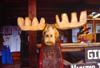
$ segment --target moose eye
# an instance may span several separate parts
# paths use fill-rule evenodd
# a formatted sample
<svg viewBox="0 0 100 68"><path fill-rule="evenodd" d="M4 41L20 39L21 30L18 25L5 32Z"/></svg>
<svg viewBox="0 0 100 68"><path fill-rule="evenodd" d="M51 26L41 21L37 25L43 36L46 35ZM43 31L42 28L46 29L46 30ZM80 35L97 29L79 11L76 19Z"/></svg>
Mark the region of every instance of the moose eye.
<svg viewBox="0 0 100 68"><path fill-rule="evenodd" d="M49 26L48 24L47 29L49 29L50 24Z"/></svg>
<svg viewBox="0 0 100 68"><path fill-rule="evenodd" d="M51 28L54 29L54 26Z"/></svg>
<svg viewBox="0 0 100 68"><path fill-rule="evenodd" d="M52 35L49 36L52 37Z"/></svg>
<svg viewBox="0 0 100 68"><path fill-rule="evenodd" d="M49 35L46 35L46 37L49 37Z"/></svg>
<svg viewBox="0 0 100 68"><path fill-rule="evenodd" d="M49 27L46 28L49 29Z"/></svg>

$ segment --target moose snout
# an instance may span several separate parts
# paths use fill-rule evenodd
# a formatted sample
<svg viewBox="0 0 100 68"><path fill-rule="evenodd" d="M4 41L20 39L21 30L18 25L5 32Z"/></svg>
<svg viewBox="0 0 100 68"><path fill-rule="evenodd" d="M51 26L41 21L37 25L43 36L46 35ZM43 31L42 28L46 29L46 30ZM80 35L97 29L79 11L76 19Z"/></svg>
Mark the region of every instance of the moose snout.
<svg viewBox="0 0 100 68"><path fill-rule="evenodd" d="M46 37L48 41L47 43L52 43L53 35L54 34L47 34Z"/></svg>
<svg viewBox="0 0 100 68"><path fill-rule="evenodd" d="M48 45L54 45L55 43L55 36L54 32L50 27L45 34L45 35L44 39L45 37L44 41L45 39L45 44Z"/></svg>

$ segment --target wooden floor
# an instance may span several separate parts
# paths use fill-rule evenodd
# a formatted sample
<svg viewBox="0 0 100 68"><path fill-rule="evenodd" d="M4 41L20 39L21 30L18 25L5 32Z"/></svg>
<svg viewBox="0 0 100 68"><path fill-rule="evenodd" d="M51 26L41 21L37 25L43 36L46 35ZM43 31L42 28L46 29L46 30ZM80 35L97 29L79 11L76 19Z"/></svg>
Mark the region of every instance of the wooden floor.
<svg viewBox="0 0 100 68"><path fill-rule="evenodd" d="M9 63L2 64L0 68L20 68L21 64L21 62L19 61L14 61L13 64L7 64Z"/></svg>
<svg viewBox="0 0 100 68"><path fill-rule="evenodd" d="M0 68L30 68L28 67L19 67L21 66L21 62L19 61L14 61L13 64L6 64L8 63L0 65ZM68 66L64 66L64 68L71 68Z"/></svg>

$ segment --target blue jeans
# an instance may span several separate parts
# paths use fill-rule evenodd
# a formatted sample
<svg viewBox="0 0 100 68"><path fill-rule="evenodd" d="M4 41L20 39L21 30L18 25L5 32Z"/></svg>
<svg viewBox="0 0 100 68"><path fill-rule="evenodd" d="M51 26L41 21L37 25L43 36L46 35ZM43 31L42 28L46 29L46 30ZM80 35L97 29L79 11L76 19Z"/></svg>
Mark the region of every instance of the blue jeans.
<svg viewBox="0 0 100 68"><path fill-rule="evenodd" d="M3 65L5 63L13 63L12 58L12 57L9 46L4 46L4 49L1 51L2 55L2 61Z"/></svg>

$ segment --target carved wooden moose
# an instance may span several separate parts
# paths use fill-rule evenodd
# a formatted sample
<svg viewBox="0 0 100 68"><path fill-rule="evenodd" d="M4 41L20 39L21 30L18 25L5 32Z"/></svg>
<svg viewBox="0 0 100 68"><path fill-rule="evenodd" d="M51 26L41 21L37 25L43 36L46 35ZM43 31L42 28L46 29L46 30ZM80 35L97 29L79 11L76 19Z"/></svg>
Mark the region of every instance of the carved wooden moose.
<svg viewBox="0 0 100 68"><path fill-rule="evenodd" d="M21 30L26 31L36 31L43 30L43 35L44 39L42 40L42 44L40 53L39 64L39 68L63 68L63 60L62 56L61 47L60 40L58 39L59 35L59 31L58 33L57 29L63 30L77 28L83 26L85 23L86 25L87 19L87 13L86 11L82 11L80 15L80 18L78 23L77 16L76 12L71 13L71 22L68 21L68 17L67 14L63 13L65 14L62 14L62 21L60 21L58 15L56 15L56 23L54 24L47 24L46 25L45 20L46 19L42 18L41 17L40 24L35 16L32 21L31 23L31 21L28 16L27 18L26 16L25 21L22 17L18 17L18 24L21 29Z"/></svg>

